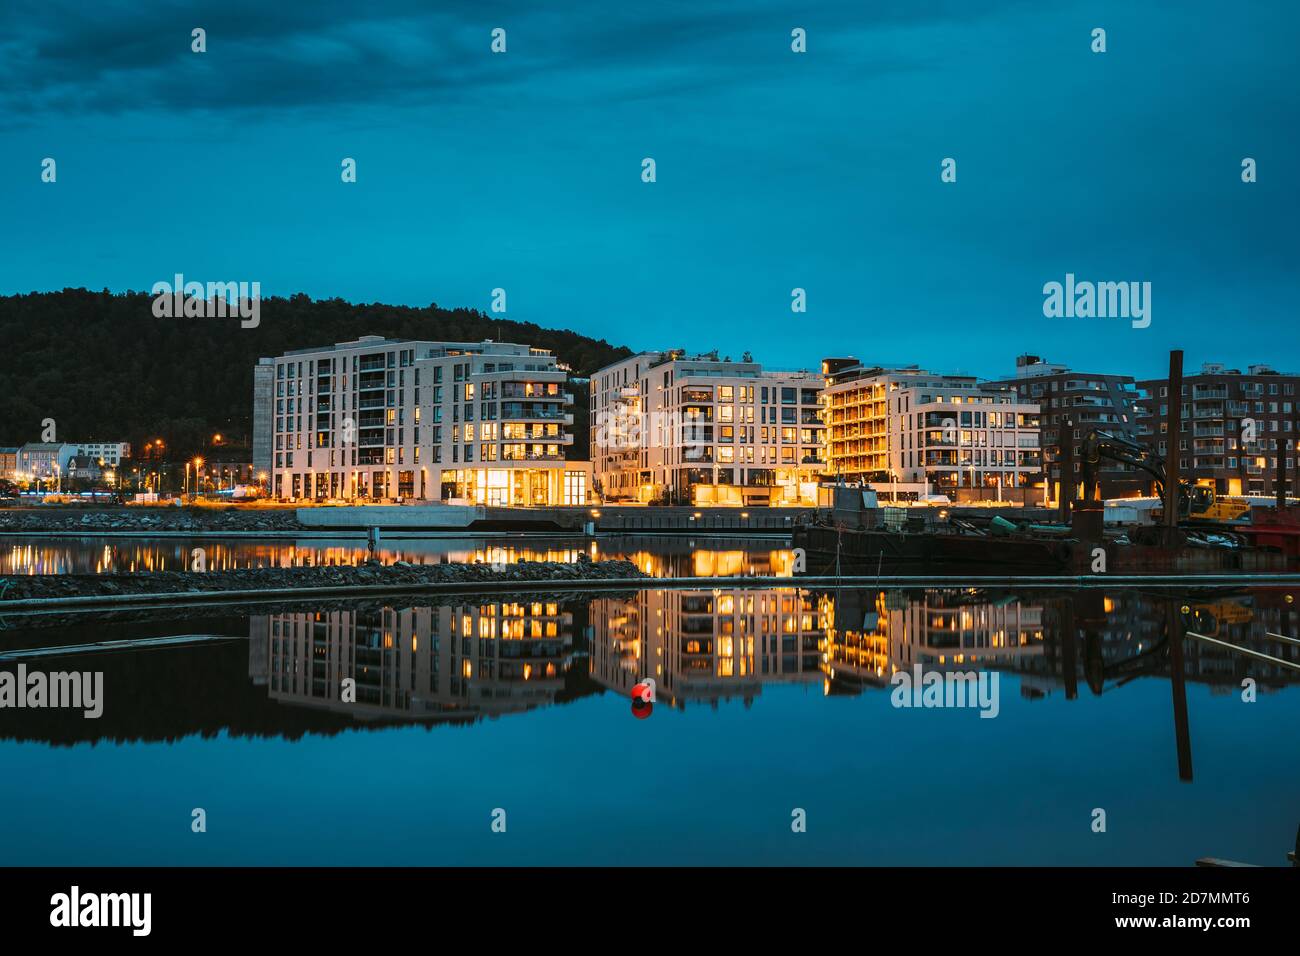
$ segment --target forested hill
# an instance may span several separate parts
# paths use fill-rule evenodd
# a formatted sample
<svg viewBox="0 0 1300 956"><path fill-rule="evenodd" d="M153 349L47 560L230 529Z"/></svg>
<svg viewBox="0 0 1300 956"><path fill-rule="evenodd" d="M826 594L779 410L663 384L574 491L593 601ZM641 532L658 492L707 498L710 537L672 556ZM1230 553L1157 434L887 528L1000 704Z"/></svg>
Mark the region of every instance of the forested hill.
<svg viewBox="0 0 1300 956"><path fill-rule="evenodd" d="M156 318L152 312L152 296L144 292L119 294L72 288L59 292L0 297L0 446L40 440L42 420L55 419L58 440L130 440L137 449L148 438L163 438L175 454L202 449L207 437L218 431L237 441L246 440L251 430L252 370L258 358L297 349L356 339L360 335L473 342L494 339L549 348L580 377L629 354L630 350L572 332L495 318L474 310L354 304L338 299L314 300L305 295L263 299L257 328L241 328L239 318ZM575 395L575 439L572 454L586 457L586 394Z"/></svg>

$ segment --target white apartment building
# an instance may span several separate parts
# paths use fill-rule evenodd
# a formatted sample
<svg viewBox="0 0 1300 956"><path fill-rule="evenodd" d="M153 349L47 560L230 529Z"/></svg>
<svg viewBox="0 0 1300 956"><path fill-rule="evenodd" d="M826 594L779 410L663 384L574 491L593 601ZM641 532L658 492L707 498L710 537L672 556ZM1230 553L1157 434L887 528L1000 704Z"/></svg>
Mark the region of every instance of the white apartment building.
<svg viewBox="0 0 1300 956"><path fill-rule="evenodd" d="M823 362L826 386L828 472L837 480L882 484L891 482L926 484L934 494L958 488L1022 488L1041 480L1039 405L1021 400L1009 385L981 382L973 377L936 374L915 367L899 368L865 367L853 359L828 359Z"/></svg>
<svg viewBox="0 0 1300 956"><path fill-rule="evenodd" d="M77 455L77 446L69 443L48 443L39 442L25 444L19 447L16 458L16 476L21 480L40 480L56 478L60 475L66 476L71 459Z"/></svg>
<svg viewBox="0 0 1300 956"><path fill-rule="evenodd" d="M607 501L660 501L701 504L797 503L815 497L815 482L823 470L821 405L822 379L812 372L766 372L758 362L720 360L716 354L689 356L679 351L639 353L594 373L590 393L591 456L595 477Z"/></svg>
<svg viewBox="0 0 1300 956"><path fill-rule="evenodd" d="M516 506L585 504L589 469L585 462L566 462L564 451L572 442L572 395L565 391L566 374L549 351L516 344L388 340L378 336L367 336L321 348L296 350L273 359L274 373L261 372L273 382L271 399L254 419L273 455L270 488L281 499L333 500L416 500Z"/></svg>
<svg viewBox="0 0 1300 956"><path fill-rule="evenodd" d="M116 467L120 465L122 461L130 457L130 445L126 442L79 442L76 446L76 457L81 458L87 458L103 465Z"/></svg>

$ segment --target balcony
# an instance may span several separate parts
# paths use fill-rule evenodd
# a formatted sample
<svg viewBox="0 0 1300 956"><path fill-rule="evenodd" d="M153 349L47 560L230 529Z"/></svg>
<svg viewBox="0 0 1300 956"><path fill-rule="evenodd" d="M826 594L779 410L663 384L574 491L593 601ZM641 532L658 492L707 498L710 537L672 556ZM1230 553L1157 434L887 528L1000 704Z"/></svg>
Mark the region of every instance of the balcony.
<svg viewBox="0 0 1300 956"><path fill-rule="evenodd" d="M529 453L509 455L503 454L501 461L506 462L517 462L521 461L530 462L563 462L565 459L562 453L554 455ZM562 444L559 442L552 442L552 444Z"/></svg>
<svg viewBox="0 0 1300 956"><path fill-rule="evenodd" d="M573 413L563 413L557 408L535 405L523 405L516 403L504 403L501 410L501 421L529 421L560 422L570 426L573 422Z"/></svg>

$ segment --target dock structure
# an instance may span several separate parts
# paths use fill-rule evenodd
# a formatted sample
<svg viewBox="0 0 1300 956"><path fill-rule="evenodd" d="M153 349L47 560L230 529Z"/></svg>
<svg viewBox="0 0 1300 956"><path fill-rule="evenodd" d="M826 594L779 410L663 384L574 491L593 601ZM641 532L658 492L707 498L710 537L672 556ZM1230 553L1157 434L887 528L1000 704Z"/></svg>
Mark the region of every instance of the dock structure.
<svg viewBox="0 0 1300 956"><path fill-rule="evenodd" d="M366 529L377 527L385 531L545 530L583 534L684 533L790 534L816 512L812 507L759 507L746 509L733 507L561 506L524 508L474 505L377 506L308 507L298 510L298 520L303 526L314 529Z"/></svg>

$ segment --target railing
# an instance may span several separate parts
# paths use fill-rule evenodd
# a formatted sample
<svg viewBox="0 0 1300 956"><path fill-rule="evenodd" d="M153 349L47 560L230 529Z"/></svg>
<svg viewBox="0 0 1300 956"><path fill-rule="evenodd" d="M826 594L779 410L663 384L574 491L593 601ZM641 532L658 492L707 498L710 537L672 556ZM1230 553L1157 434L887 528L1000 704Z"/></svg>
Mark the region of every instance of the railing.
<svg viewBox="0 0 1300 956"><path fill-rule="evenodd" d="M563 422L567 424L572 424L572 414L548 411L530 411L517 407L503 407L500 421L530 421L537 420Z"/></svg>
<svg viewBox="0 0 1300 956"><path fill-rule="evenodd" d="M544 454L538 455L530 453L519 455L507 455L503 453L501 461L561 461L565 460L563 454L550 455ZM551 442L551 444L561 444L558 442Z"/></svg>

